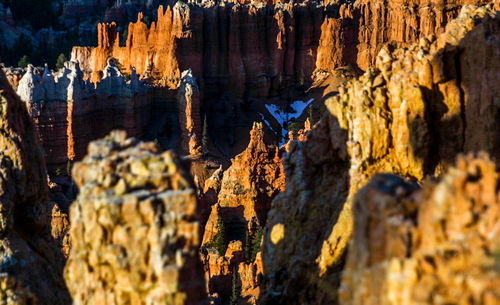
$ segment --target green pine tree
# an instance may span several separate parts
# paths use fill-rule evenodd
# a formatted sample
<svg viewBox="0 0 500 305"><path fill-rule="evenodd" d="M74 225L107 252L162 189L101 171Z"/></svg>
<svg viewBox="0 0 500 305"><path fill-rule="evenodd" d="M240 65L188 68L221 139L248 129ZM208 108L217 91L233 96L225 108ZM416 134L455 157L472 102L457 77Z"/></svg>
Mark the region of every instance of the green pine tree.
<svg viewBox="0 0 500 305"><path fill-rule="evenodd" d="M66 170L67 176L71 176L72 165L70 160L68 160L67 163Z"/></svg>
<svg viewBox="0 0 500 305"><path fill-rule="evenodd" d="M19 60L18 65L18 66L22 68L26 68L30 63L29 59L27 55L25 55Z"/></svg>
<svg viewBox="0 0 500 305"><path fill-rule="evenodd" d="M311 104L309 108L309 121L310 119L311 126L314 125L313 111L313 105Z"/></svg>
<svg viewBox="0 0 500 305"><path fill-rule="evenodd" d="M208 248L213 248L217 250L221 256L225 255L228 246L225 239L225 226L223 221L220 217L218 220L217 227L217 232L215 236L213 236L209 243L207 245Z"/></svg>
<svg viewBox="0 0 500 305"><path fill-rule="evenodd" d="M65 63L67 60L66 56L62 53L61 53L57 59L56 66L56 67L58 70L63 68Z"/></svg>
<svg viewBox="0 0 500 305"><path fill-rule="evenodd" d="M257 254L261 249L261 244L263 236L263 232L264 233L262 228L259 228L255 233L253 239L252 237L251 254L251 262L254 262L256 258Z"/></svg>
<svg viewBox="0 0 500 305"><path fill-rule="evenodd" d="M230 300L230 305L237 305L238 303L239 294L237 282L237 272L236 267L233 268L232 287L232 292Z"/></svg>
<svg viewBox="0 0 500 305"><path fill-rule="evenodd" d="M250 233L249 231L246 232L245 243L245 250L244 248L245 254L245 259L247 263L251 263L251 250L252 245Z"/></svg>

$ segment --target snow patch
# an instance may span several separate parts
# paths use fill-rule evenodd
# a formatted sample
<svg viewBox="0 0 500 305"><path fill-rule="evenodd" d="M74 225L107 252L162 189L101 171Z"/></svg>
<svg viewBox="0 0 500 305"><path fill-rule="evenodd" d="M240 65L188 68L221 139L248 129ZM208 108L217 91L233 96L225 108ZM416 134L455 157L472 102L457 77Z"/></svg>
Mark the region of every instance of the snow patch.
<svg viewBox="0 0 500 305"><path fill-rule="evenodd" d="M280 142L280 146L285 144L287 135L289 131L288 129L288 125L291 121L300 117L305 109L314 101L311 99L307 101L294 101L290 106L293 110L293 112L288 113L277 106L273 104L265 105L266 108L270 114L274 117L281 127L281 134L282 136ZM266 124L270 127L269 123L266 120ZM262 114L261 115L263 120L265 121Z"/></svg>

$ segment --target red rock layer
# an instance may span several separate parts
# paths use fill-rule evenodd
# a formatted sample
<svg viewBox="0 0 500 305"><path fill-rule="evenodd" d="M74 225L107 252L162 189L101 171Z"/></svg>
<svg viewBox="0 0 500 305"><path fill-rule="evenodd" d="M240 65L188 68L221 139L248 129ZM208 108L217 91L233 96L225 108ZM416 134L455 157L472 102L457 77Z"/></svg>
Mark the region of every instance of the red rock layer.
<svg viewBox="0 0 500 305"><path fill-rule="evenodd" d="M152 103L147 94L142 94L134 97L121 97L113 96L106 99L92 97L77 102L71 101L43 101L38 104L36 112L30 111L38 134L44 148L48 167L52 170L60 169L65 174L67 162L80 160L87 153L87 146L91 141L104 135L115 129L123 129L127 131L129 136L141 135L149 120Z"/></svg>
<svg viewBox="0 0 500 305"><path fill-rule="evenodd" d="M237 285L241 291L241 297L246 298L255 302L260 292L259 274L262 274L262 262L258 254L254 262L246 255L250 254L244 250L251 246L247 236L255 236L256 232L265 225L267 216L272 199L284 188L285 180L281 159L278 150L267 146L264 142L264 133L262 124L255 123L250 135L250 142L246 150L234 159L230 168L224 173L217 202L213 207L205 228L202 245L207 247L219 230L218 224L223 221L225 234L224 238L228 246L226 253L219 253L208 247L203 259L208 280L209 290L211 294L217 293L224 301L231 296L231 285L234 276L237 280ZM260 240L256 243L260 244Z"/></svg>
<svg viewBox="0 0 500 305"><path fill-rule="evenodd" d="M138 22L130 24L125 48L120 46L115 24L99 24L99 43L96 48L84 47L74 47L71 58L80 62L84 71L91 75L93 81L97 82L109 56L116 57L128 71L134 66L139 74L148 73L157 78L159 83L174 87L179 85L181 71L191 68L195 77L202 77L208 88L215 92L222 88L228 89L237 96L266 96L280 89L280 86L290 81L306 82L315 67L316 51L324 9L318 5L295 4L274 5L271 9L260 4L238 5L217 5L205 7L179 2L172 6L158 8L158 20L148 28L139 13Z"/></svg>
<svg viewBox="0 0 500 305"><path fill-rule="evenodd" d="M463 5L470 4L481 5L491 1L485 0L457 0L421 1L379 0L375 1L359 0L351 4L341 4L337 13L326 17L321 28L321 38L319 44L316 65L316 72L332 72L336 69L342 67L351 69L358 68L364 70L374 65L376 57L381 48L388 44L398 47L406 47L416 42L420 38L443 33L447 23L458 15L459 10Z"/></svg>

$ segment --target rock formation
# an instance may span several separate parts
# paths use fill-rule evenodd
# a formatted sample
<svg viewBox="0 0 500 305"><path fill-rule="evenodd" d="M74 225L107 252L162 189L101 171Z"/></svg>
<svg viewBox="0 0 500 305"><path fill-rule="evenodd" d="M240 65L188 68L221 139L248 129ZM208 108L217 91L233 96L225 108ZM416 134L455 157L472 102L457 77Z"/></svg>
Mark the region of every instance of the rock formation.
<svg viewBox="0 0 500 305"><path fill-rule="evenodd" d="M183 151L193 155L201 154L202 124L200 114L200 92L195 78L193 77L191 69L183 71L180 84L177 93L179 120L181 131L181 148Z"/></svg>
<svg viewBox="0 0 500 305"><path fill-rule="evenodd" d="M262 124L255 123L250 135L250 142L246 150L234 159L230 168L224 172L216 205L212 205L212 211L205 227L202 250L205 247L204 261L206 273L209 279L208 288L210 293L217 293L224 301L231 297L233 276L236 276L237 285L242 292L246 292L240 296L250 299L248 301L254 303L259 294L258 275L262 273L261 259L257 259L256 252L252 255L250 247L253 240L255 252L260 250L260 232L266 223L267 213L271 206L272 199L284 188L285 182L279 150L267 146L264 142L264 134ZM222 254L220 243L227 247ZM223 228L224 232L220 232Z"/></svg>
<svg viewBox="0 0 500 305"><path fill-rule="evenodd" d="M256 122L250 134L250 142L246 150L234 158L231 167L224 172L217 203L212 209L212 213L208 221L203 239L206 244L217 232L217 217L221 217L230 229L231 233L230 240L235 239L244 240L246 231L252 231L266 223L267 213L270 209L272 199L285 187L285 180L279 150L267 146L264 142L264 134L262 124Z"/></svg>
<svg viewBox="0 0 500 305"><path fill-rule="evenodd" d="M158 20L152 23L149 29L143 21L143 15L139 14L138 21L129 25L128 37L124 47L119 47L120 40L116 23L98 25L98 48L84 47L75 47L72 52L72 60L80 62L84 71L91 76L92 81L97 81L108 57L116 57L127 70L131 66L136 67L139 74L149 73L156 77L158 83L174 88L178 87L181 77L181 71L192 67L194 77L202 77L209 93L214 94L226 88L236 96L250 95L267 97L271 93L276 92L287 82L306 82L314 69L316 48L319 38L323 12L321 6L314 4L279 4L269 7L257 2L252 4L236 5L208 3L204 6L178 1L175 5L158 8Z"/></svg>
<svg viewBox="0 0 500 305"><path fill-rule="evenodd" d="M292 142L284 161L287 183L285 191L276 197L268 216L263 251L264 275L265 273L263 304L319 304L335 302L346 248L352 229L352 197L376 172L391 172L413 180L420 180L429 175L438 175L450 164L458 152L486 150L498 160L498 139L494 132L499 110L495 102L500 94L495 84L499 83L499 14L489 7L476 7L468 6L463 8L457 19L448 24L445 32L436 39L424 39L407 49L382 49L377 57L376 68L370 69L358 79L349 82L339 89L340 94L326 101L328 111L320 122L316 124L303 142ZM308 292L297 296L297 290Z"/></svg>
<svg viewBox="0 0 500 305"><path fill-rule="evenodd" d="M154 143L139 143L133 139L126 139L126 132L113 132L109 137L90 143L87 157L73 167L73 176L80 192L76 201L71 207L71 230L72 248L65 271L65 277L75 303L84 304L202 304L206 301L205 285L198 253L200 243L196 194L186 173L182 169L176 156L171 152L159 153L159 149Z"/></svg>
<svg viewBox="0 0 500 305"><path fill-rule="evenodd" d="M136 73L132 71L130 82L126 82L113 60L110 60L104 71L102 80L95 85L83 80L83 75L77 62L67 62L64 68L55 75L46 67L41 79L35 72L34 68L30 65L27 71L21 79L17 91L22 100L26 102L28 109L46 153L47 163L50 169L66 168L66 164L82 158L85 154L87 145L90 141L103 136L114 128L124 128L130 136L141 134L148 121L151 102L148 98L145 86L140 83ZM88 124L91 119L93 124Z"/></svg>
<svg viewBox="0 0 500 305"><path fill-rule="evenodd" d="M33 126L25 106L10 86L4 73L0 70L0 101L1 105L0 124L0 170L1 174L0 185L0 249L0 268L2 272L0 298L9 304L31 304L37 300L39 304L67 304L71 301L62 276L64 259L51 235L51 213L48 202L47 176L42 151L38 143Z"/></svg>
<svg viewBox="0 0 500 305"><path fill-rule="evenodd" d="M346 267L343 273L340 297L342 304L444 304L499 304L498 286L500 282L500 245L498 241L500 234L500 205L498 173L493 162L484 156L476 159L469 157L459 157L456 167L449 169L437 183L427 181L418 192L415 185L392 175L376 175L365 188L360 191L354 202L354 232Z"/></svg>
<svg viewBox="0 0 500 305"><path fill-rule="evenodd" d="M338 68L354 69L358 68L365 70L374 65L378 54L381 49L389 44L394 47L407 47L417 42L421 38L440 34L444 31L446 24L457 16L462 6L468 4L482 5L491 1L485 0L472 1L468 0L451 1L445 0L434 1L364 0L359 0L351 3L342 4L326 16L321 28L321 37L318 48L315 73L332 72Z"/></svg>

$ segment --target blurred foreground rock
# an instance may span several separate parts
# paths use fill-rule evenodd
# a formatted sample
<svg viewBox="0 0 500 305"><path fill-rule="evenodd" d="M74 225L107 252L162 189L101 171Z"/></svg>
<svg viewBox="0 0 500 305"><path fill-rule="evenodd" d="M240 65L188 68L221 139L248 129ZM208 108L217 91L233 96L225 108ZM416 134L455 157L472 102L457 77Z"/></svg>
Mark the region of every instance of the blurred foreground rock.
<svg viewBox="0 0 500 305"><path fill-rule="evenodd" d="M190 179L180 166L179 159L171 152L160 153L154 143L139 143L133 139L126 139L126 132L113 132L109 137L90 143L88 156L74 166L73 175L80 192L76 201L71 208L71 230L72 248L65 271L65 277L76 304L204 304L206 298L204 279L198 253L200 241L197 218L197 201Z"/></svg>

